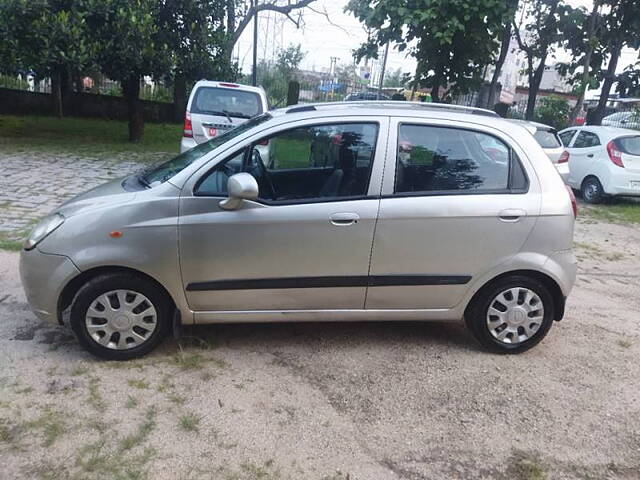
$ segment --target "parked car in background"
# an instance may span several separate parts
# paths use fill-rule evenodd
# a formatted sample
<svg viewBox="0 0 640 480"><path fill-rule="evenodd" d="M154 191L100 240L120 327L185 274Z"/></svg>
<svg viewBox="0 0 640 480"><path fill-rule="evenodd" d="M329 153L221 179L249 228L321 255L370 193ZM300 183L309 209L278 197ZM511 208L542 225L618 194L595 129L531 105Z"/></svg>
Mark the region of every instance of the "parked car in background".
<svg viewBox="0 0 640 480"><path fill-rule="evenodd" d="M589 203L599 203L607 196L640 196L640 132L626 129L604 126L584 126L582 127L571 127L562 131L558 134L568 153L569 174L567 182L572 188L581 191L583 199Z"/></svg>
<svg viewBox="0 0 640 480"><path fill-rule="evenodd" d="M640 129L640 110L632 110L630 111L617 112L607 116L603 118L602 122L602 126L608 126L624 128L635 129Z"/></svg>
<svg viewBox="0 0 640 480"><path fill-rule="evenodd" d="M525 352L543 339L555 320L560 320L576 274L576 260L572 252L575 200L530 132L486 110L448 105L387 101L301 105L264 113L162 164L99 187L70 200L37 225L24 244L20 270L27 299L38 318L70 325L82 347L99 357L124 360L150 352L175 325L229 322L420 320L464 321L480 343L494 351L509 353Z"/></svg>
<svg viewBox="0 0 640 480"><path fill-rule="evenodd" d="M225 132L268 110L268 104L266 94L263 88L227 82L201 80L196 83L191 91L185 115L183 134L180 147L180 152L184 152Z"/></svg>
<svg viewBox="0 0 640 480"><path fill-rule="evenodd" d="M568 162L568 158L565 153L565 149L561 141L555 128L537 122L515 119L509 120L522 126L530 132L557 169L565 182L569 173Z"/></svg>
<svg viewBox="0 0 640 480"><path fill-rule="evenodd" d="M344 101L362 101L385 100L390 100L389 96L383 93L375 91L364 91L362 92L357 92L349 94L345 96Z"/></svg>

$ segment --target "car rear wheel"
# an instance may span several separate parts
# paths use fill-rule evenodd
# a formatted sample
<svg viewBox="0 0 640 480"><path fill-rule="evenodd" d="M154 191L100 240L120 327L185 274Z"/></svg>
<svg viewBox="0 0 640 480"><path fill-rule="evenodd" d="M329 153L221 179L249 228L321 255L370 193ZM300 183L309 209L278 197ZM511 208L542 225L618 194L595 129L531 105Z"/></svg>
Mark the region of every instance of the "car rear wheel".
<svg viewBox="0 0 640 480"><path fill-rule="evenodd" d="M554 305L552 296L547 287L536 279L519 275L513 275L501 279L483 288L476 296L465 315L466 324L478 341L489 350L500 353L520 353L533 347L545 337L552 325L554 316Z"/></svg>
<svg viewBox="0 0 640 480"><path fill-rule="evenodd" d="M128 273L118 273L97 276L81 287L74 299L71 309L70 321L72 329L81 345L93 355L110 360L125 360L140 357L152 350L163 339L169 328L173 305L164 292L150 280Z"/></svg>
<svg viewBox="0 0 640 480"><path fill-rule="evenodd" d="M603 188L599 180L595 177L589 177L583 181L581 188L581 194L585 202L594 204L601 203L605 197L605 193Z"/></svg>

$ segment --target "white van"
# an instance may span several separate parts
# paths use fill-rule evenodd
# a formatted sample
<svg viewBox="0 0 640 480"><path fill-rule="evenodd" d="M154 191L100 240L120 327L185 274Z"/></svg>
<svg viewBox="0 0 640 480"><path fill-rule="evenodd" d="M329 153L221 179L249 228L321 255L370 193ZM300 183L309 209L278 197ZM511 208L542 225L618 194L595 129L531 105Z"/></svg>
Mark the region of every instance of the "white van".
<svg viewBox="0 0 640 480"><path fill-rule="evenodd" d="M180 147L180 153L184 152L223 133L255 116L259 115L268 110L268 106L266 94L263 88L225 82L201 80L194 85L190 95L185 116L183 135Z"/></svg>

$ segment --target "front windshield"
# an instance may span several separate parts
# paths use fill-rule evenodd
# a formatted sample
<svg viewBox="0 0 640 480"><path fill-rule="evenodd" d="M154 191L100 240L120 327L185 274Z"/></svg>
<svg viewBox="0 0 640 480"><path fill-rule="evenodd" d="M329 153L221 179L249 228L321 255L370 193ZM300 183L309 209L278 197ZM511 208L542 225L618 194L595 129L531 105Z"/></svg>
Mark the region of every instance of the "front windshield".
<svg viewBox="0 0 640 480"><path fill-rule="evenodd" d="M140 183L147 187L152 187L157 184L165 182L197 160L226 142L238 136L256 126L272 118L269 113L265 113L250 120L232 129L179 155L168 161L151 167L143 171L138 177Z"/></svg>

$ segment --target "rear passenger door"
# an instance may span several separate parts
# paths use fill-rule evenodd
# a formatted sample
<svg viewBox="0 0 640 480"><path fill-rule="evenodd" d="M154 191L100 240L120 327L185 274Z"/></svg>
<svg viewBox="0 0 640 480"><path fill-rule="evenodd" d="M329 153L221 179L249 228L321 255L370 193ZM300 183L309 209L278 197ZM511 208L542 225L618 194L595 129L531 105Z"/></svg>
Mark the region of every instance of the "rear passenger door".
<svg viewBox="0 0 640 480"><path fill-rule="evenodd" d="M570 171L569 178L569 184L575 188L580 188L583 180L586 176L594 172L594 166L597 161L608 161L604 148L602 148L600 140L597 134L584 130L580 130L569 149L569 167Z"/></svg>
<svg viewBox="0 0 640 480"><path fill-rule="evenodd" d="M396 119L392 121L379 215L375 233L370 270L370 286L367 293L366 309L448 309L460 302L472 279L485 273L518 252L528 236L539 210L539 186L533 179L529 180L515 151L503 135L486 127L457 124L436 124L423 120Z"/></svg>

